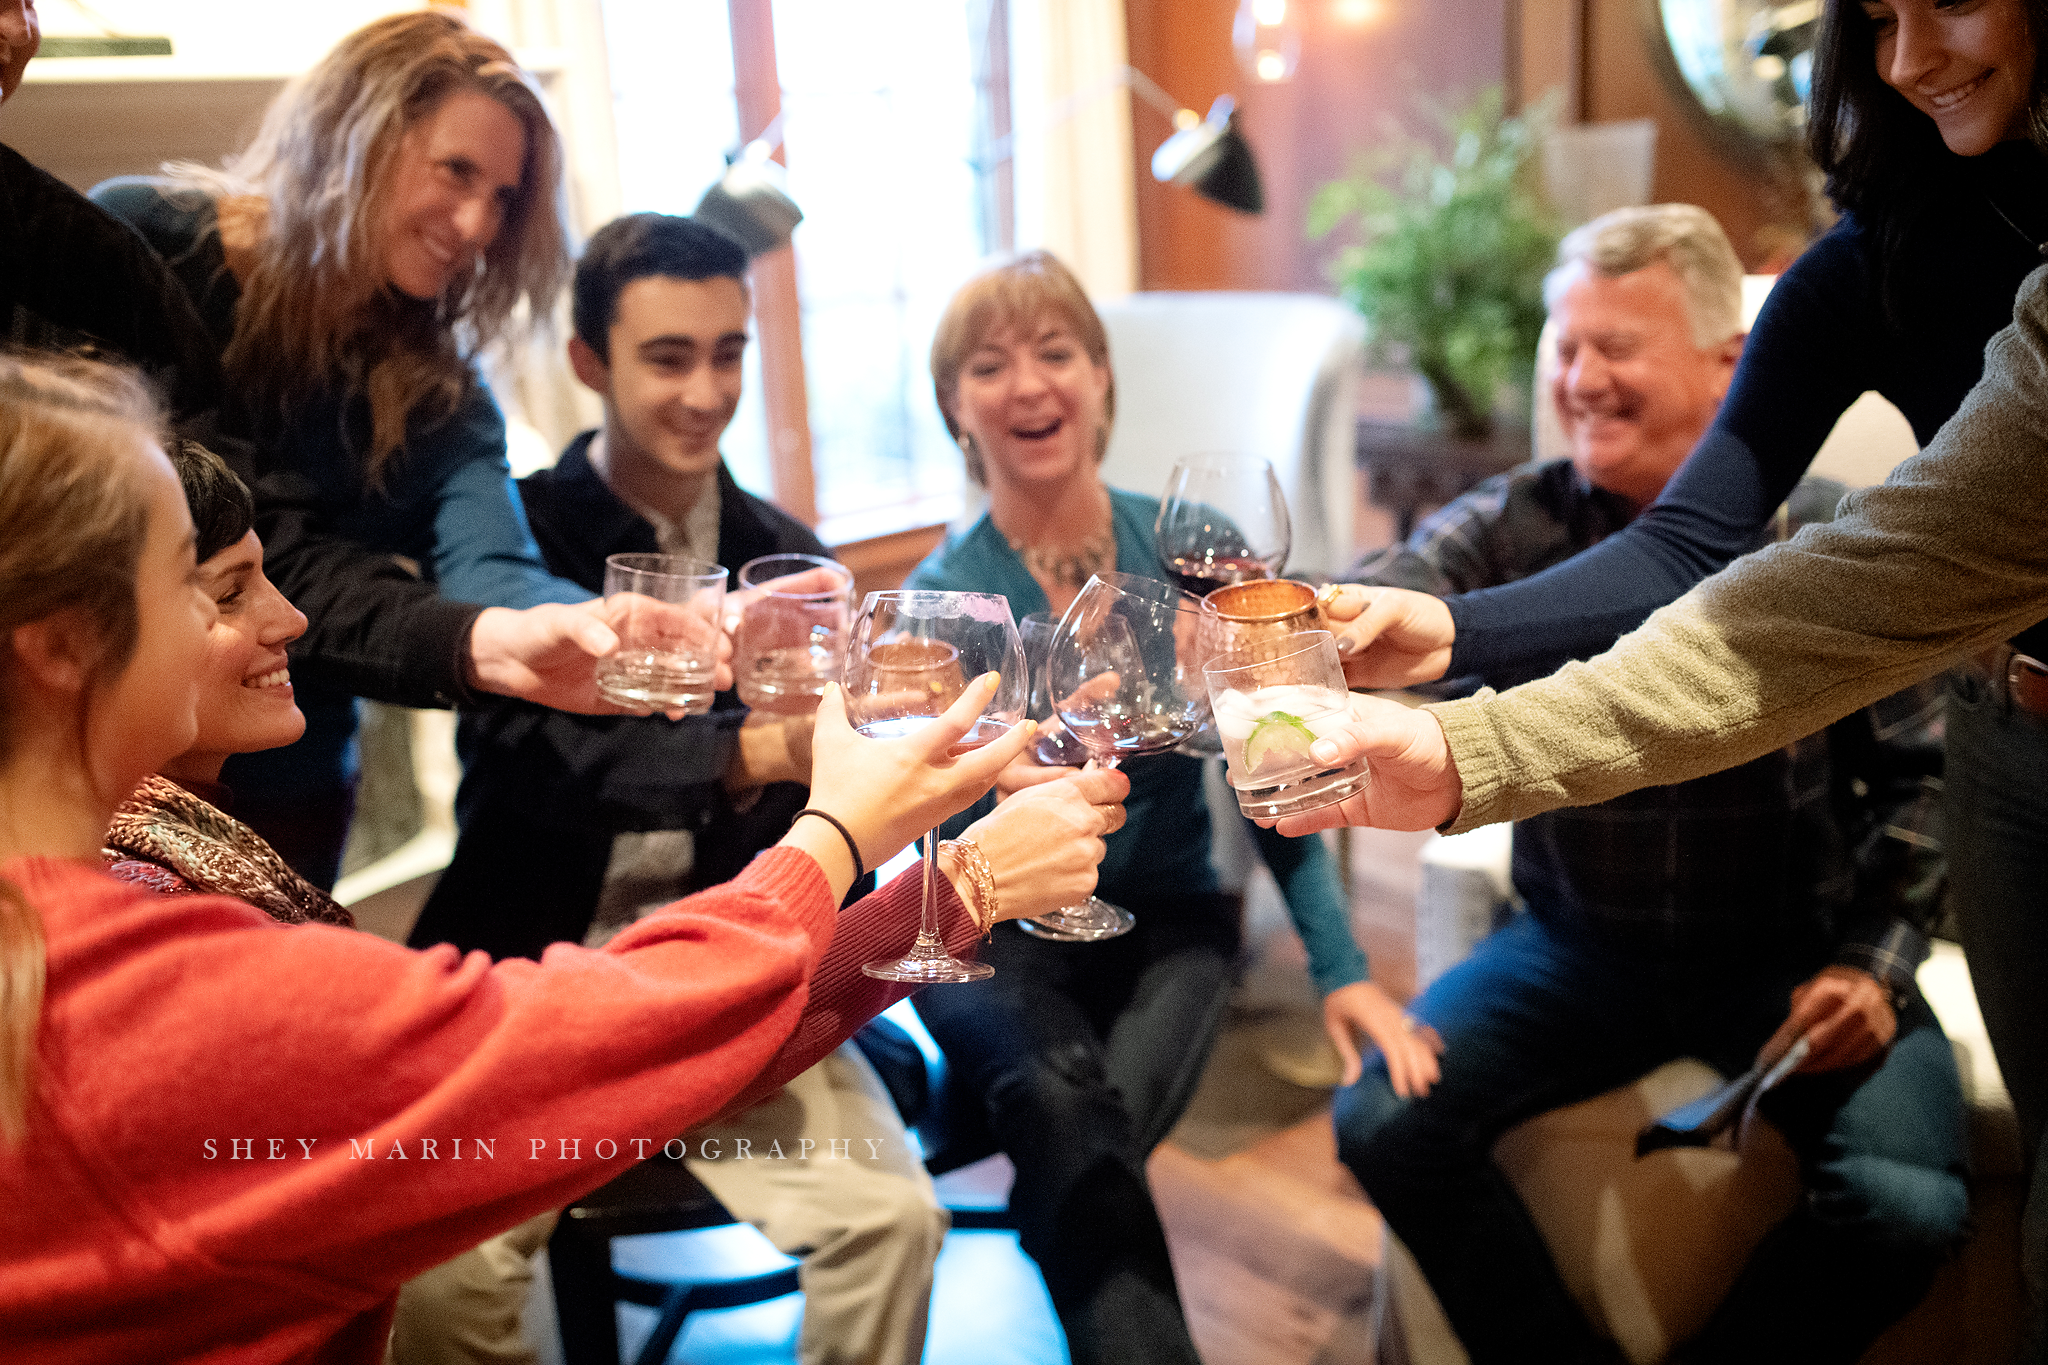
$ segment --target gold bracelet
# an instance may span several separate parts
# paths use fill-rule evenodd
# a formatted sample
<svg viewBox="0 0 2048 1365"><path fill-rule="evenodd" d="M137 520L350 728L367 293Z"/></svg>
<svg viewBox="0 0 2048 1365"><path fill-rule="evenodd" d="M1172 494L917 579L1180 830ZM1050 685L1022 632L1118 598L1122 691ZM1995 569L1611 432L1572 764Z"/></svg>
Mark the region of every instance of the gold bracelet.
<svg viewBox="0 0 2048 1365"><path fill-rule="evenodd" d="M998 915L998 902L995 876L986 854L970 836L956 840L944 841L939 846L939 853L951 853L956 857L972 891L972 901L968 908L978 930L985 936L991 932Z"/></svg>

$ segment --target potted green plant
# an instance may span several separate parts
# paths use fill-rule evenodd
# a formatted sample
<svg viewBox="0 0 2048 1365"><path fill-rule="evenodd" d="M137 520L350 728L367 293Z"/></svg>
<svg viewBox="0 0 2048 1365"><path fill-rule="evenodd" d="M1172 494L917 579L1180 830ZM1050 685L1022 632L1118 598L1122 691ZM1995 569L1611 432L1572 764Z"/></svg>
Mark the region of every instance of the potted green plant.
<svg viewBox="0 0 2048 1365"><path fill-rule="evenodd" d="M1501 89L1491 86L1460 107L1420 101L1434 135L1423 137L1395 124L1383 144L1359 158L1351 175L1319 186L1308 211L1309 232L1318 238L1353 222L1359 236L1338 255L1332 272L1343 297L1365 316L1376 353L1412 367L1425 378L1435 403L1435 420L1452 435L1469 440L1488 436L1502 407L1527 409L1528 389L1545 312L1540 289L1560 237L1540 188L1540 137L1549 120L1547 104L1517 117L1505 114Z"/></svg>

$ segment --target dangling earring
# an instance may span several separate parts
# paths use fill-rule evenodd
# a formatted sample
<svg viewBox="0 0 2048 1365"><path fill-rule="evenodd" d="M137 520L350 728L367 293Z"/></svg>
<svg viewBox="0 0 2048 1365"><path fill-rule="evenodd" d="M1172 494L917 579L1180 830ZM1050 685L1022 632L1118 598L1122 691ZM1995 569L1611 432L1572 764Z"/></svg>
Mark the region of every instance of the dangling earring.
<svg viewBox="0 0 2048 1365"><path fill-rule="evenodd" d="M971 434L963 431L958 437L957 443L962 453L967 473L974 482L985 486L986 482L985 464Z"/></svg>

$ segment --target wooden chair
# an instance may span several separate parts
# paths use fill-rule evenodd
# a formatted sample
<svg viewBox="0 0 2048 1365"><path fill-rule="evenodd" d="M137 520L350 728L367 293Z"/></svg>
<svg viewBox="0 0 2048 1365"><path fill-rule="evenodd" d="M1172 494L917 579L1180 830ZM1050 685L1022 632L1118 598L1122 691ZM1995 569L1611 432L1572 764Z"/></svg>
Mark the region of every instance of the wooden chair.
<svg viewBox="0 0 2048 1365"><path fill-rule="evenodd" d="M564 1211L548 1247L565 1365L617 1365L619 1350L615 1304L624 1301L657 1309L661 1316L637 1359L640 1365L657 1365L667 1357L690 1312L747 1306L799 1290L796 1266L728 1278L683 1280L615 1269L611 1238L714 1228L738 1222L680 1160L658 1155L636 1165ZM875 1022L856 1039L927 1151L926 1168L935 1176L981 1160L998 1150L977 1103L945 1085L945 1067L932 1065L909 1036ZM1008 1230L1016 1226L1007 1209L949 1208L955 1230Z"/></svg>
<svg viewBox="0 0 2048 1365"><path fill-rule="evenodd" d="M680 1160L656 1154L565 1209L549 1244L549 1259L565 1365L617 1365L620 1355L615 1305L622 1301L655 1308L660 1315L654 1332L636 1358L640 1365L657 1365L666 1359L690 1312L754 1304L798 1291L796 1266L731 1279L673 1282L618 1272L613 1265L611 1238L712 1228L737 1222Z"/></svg>

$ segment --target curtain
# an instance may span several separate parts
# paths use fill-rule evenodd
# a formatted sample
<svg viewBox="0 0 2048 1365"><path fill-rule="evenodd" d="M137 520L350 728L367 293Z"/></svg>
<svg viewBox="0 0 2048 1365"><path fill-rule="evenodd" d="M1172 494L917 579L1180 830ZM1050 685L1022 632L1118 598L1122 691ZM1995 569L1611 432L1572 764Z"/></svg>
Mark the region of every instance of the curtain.
<svg viewBox="0 0 2048 1365"><path fill-rule="evenodd" d="M1010 0L1011 85L1015 155L1016 243L1022 250L1042 246L1072 268L1092 298L1115 298L1134 291L1137 280L1137 238L1129 95L1121 80L1128 60L1123 0Z"/></svg>

